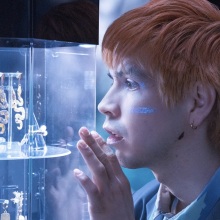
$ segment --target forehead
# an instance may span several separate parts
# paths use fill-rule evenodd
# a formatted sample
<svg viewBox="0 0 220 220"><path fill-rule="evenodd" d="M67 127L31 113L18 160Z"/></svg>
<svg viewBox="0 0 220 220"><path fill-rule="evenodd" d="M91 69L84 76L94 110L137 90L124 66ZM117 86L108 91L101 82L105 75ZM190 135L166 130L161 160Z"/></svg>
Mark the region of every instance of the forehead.
<svg viewBox="0 0 220 220"><path fill-rule="evenodd" d="M114 76L120 77L125 76L139 77L148 78L150 74L148 72L144 67L139 64L136 63L130 59L126 59L115 68L110 70L110 73Z"/></svg>

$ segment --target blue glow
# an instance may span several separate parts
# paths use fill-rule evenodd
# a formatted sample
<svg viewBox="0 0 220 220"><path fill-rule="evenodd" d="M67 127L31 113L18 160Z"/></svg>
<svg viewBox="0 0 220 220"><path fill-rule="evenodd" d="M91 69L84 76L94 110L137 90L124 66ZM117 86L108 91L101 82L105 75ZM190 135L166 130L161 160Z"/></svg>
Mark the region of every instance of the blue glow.
<svg viewBox="0 0 220 220"><path fill-rule="evenodd" d="M140 83L140 88L144 89L145 87L145 83L143 82Z"/></svg>
<svg viewBox="0 0 220 220"><path fill-rule="evenodd" d="M131 109L131 113L138 114L151 114L156 112L156 109L149 107L134 107Z"/></svg>

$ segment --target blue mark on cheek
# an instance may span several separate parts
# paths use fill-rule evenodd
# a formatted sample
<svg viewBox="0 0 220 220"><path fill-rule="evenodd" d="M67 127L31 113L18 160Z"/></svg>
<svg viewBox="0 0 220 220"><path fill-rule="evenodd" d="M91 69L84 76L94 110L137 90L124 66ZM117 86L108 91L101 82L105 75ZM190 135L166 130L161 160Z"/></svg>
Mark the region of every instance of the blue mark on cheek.
<svg viewBox="0 0 220 220"><path fill-rule="evenodd" d="M147 107L134 107L132 108L131 108L130 112L134 114L151 114L156 112L156 109L155 108Z"/></svg>
<svg viewBox="0 0 220 220"><path fill-rule="evenodd" d="M142 89L146 88L145 85L145 83L143 82L140 83L140 88Z"/></svg>

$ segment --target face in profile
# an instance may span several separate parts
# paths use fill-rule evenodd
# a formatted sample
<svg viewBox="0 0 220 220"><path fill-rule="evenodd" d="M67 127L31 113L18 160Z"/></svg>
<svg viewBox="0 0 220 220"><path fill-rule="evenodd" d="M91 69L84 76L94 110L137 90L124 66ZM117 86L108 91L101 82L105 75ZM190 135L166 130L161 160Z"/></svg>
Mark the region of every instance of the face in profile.
<svg viewBox="0 0 220 220"><path fill-rule="evenodd" d="M130 61L126 61L126 64L116 70L111 70L109 74L112 81L112 84L108 92L98 106L99 111L106 116L103 128L109 133L109 137L107 139L107 143L116 149L116 154L122 166L130 168L151 167L156 163L160 163L168 158L171 151L178 143L178 138L184 129L186 119L187 115L184 106L184 100L180 102L174 107L168 108L162 100L159 94L155 80L146 73L148 72L142 70L136 66Z"/></svg>

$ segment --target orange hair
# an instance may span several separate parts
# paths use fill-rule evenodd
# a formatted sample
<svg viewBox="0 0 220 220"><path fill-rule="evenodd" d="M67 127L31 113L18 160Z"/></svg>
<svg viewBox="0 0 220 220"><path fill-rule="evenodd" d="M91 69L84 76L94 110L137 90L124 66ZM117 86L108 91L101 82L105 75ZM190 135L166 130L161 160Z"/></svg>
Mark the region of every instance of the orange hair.
<svg viewBox="0 0 220 220"><path fill-rule="evenodd" d="M188 89L197 81L206 84L208 83L215 88L217 96L214 112L214 120L211 121L209 127L210 138L214 145L220 146L220 11L213 5L206 0L152 0L144 6L129 11L113 22L107 30L103 39L102 46L102 51L103 59L110 68L114 69L127 58L133 60L140 68L144 69L156 80L161 98L168 106L175 105L178 101L182 99Z"/></svg>

